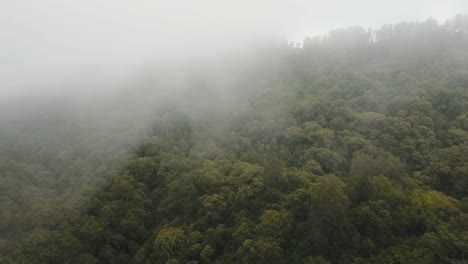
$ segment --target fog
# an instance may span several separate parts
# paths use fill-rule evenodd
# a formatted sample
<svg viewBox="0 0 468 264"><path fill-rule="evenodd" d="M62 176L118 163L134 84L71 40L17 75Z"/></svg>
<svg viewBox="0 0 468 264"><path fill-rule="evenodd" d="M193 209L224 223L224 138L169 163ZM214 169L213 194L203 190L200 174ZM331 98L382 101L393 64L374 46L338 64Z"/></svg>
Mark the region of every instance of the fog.
<svg viewBox="0 0 468 264"><path fill-rule="evenodd" d="M424 21L430 17L437 19L440 23L458 13L468 12L468 4L464 1L369 1L310 1L296 0L218 1L212 0L194 1L180 0L172 1L84 0L80 1L62 0L17 0L0 2L0 119L9 121L8 125L28 131L37 123L41 134L48 129L57 130L67 122L79 125L89 123L88 132L114 137L116 127L125 129L115 141L125 141L134 134L138 134L154 124L156 110L169 106L188 113L194 112L197 107L210 114L232 111L229 107L236 98L246 97L250 87L243 84L254 85L259 69L274 67L278 63L268 63L268 47L286 45L290 41L299 43L307 36L324 35L330 30L355 26L378 28L386 24L404 21ZM206 108L206 100L215 110ZM52 119L62 121L50 124Z"/></svg>
<svg viewBox="0 0 468 264"><path fill-rule="evenodd" d="M28 140L33 132L38 130L37 142L62 141L71 136L74 143L96 151L111 145L118 148L135 138L139 138L154 124L161 109L169 107L189 114L200 111L210 115L229 113L234 100L248 97L248 92L261 69L278 66L268 62L268 46L287 45L288 41L300 42L307 36L322 35L333 29L357 26L378 28L385 24L403 21L423 21L432 16L441 22L457 13L468 12L468 4L463 1L369 1L310 1L296 0L218 1L212 0L194 1L180 0L172 1L84 0L80 1L64 0L16 0L0 2L0 126L15 131L23 131L24 135L13 136L18 132L10 132L3 142ZM0 143L0 150L7 145ZM49 139L51 133L55 138Z"/></svg>
<svg viewBox="0 0 468 264"><path fill-rule="evenodd" d="M6 101L19 96L48 98L62 93L79 97L89 89L94 96L98 91L106 95L121 83L159 67L181 70L181 65L216 61L221 63L228 58L248 57L255 53L255 48L267 43L289 40L300 42L306 36L326 34L330 29L353 26L374 27L401 21L420 21L432 17L442 22L450 16L468 11L468 4L461 0L439 1L372 1L368 0L352 1L305 1L301 0L285 1L274 0L238 1L217 1L213 0L193 1L166 1L84 0L80 1L62 0L17 0L0 2L0 70L2 74L0 81L0 98Z"/></svg>
<svg viewBox="0 0 468 264"><path fill-rule="evenodd" d="M464 0L326 0L0 0L0 263L394 263L404 261L426 263L463 263L466 253L467 165L468 117L468 1Z"/></svg>
<svg viewBox="0 0 468 264"><path fill-rule="evenodd" d="M383 25L405 21L424 21L431 17L441 22L458 13L468 12L468 4L462 0L440 1L333 1L274 0L240 1L218 1L212 0L194 1L180 0L172 1L84 0L80 1L62 0L17 0L0 2L0 119L10 121L9 125L29 131L38 123L41 134L48 129L56 130L67 122L79 125L88 123L87 133L96 133L108 138L120 133L115 141L124 141L153 125L156 110L169 106L190 114L198 107L211 114L232 111L229 107L236 98L248 97L246 82L253 85L259 71L276 65L268 62L268 47L285 45L289 42L299 43L307 36L325 35L331 30L356 26L367 28L379 28ZM207 109L204 100L217 109ZM115 132L116 127L123 128L124 132ZM62 121L49 125L52 119ZM254 74L248 67L256 67Z"/></svg>

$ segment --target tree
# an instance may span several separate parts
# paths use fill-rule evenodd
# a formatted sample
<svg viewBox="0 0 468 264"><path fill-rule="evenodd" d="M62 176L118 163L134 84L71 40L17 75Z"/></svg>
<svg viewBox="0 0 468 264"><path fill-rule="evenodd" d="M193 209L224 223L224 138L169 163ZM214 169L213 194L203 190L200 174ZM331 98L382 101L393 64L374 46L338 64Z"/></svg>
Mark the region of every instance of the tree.
<svg viewBox="0 0 468 264"><path fill-rule="evenodd" d="M186 237L183 230L179 228L171 227L166 227L157 232L156 238L154 243L156 250L161 250L166 256L170 257L176 255L176 251L181 248L185 241Z"/></svg>

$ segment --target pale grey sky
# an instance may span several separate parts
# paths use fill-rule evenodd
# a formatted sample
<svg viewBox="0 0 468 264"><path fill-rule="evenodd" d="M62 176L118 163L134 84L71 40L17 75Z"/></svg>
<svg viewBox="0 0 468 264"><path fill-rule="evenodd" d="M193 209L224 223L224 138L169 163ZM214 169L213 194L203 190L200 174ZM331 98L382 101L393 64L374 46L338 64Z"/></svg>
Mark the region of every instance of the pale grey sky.
<svg viewBox="0 0 468 264"><path fill-rule="evenodd" d="M78 73L112 78L130 73L143 63L157 63L169 59L185 60L194 56L221 56L236 52L262 38L283 38L300 41L307 35L325 34L330 29L353 26L375 27L401 21L422 21L430 17L443 21L459 13L468 13L468 0L396 0L390 1L364 0L344 1L330 0L322 1L308 0L166 0L0 0L0 96L22 92L69 78L77 78Z"/></svg>

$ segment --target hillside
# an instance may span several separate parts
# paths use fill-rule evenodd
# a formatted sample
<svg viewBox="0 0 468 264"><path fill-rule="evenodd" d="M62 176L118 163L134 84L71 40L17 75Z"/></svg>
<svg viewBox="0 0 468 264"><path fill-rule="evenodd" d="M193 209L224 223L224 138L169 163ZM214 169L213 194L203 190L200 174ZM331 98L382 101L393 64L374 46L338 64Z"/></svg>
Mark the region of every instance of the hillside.
<svg viewBox="0 0 468 264"><path fill-rule="evenodd" d="M243 80L224 86L223 95L212 96L219 83L204 75L183 101L168 101L151 116L151 127L140 143L128 148L128 142L95 155L71 152L81 146L80 141L61 154L72 159L58 164L24 157L21 146L0 149L0 173L5 176L0 191L0 203L4 210L0 229L12 233L2 239L0 263L56 264L73 263L164 263L168 264L243 263L299 263L314 264L339 263L466 263L468 254L468 17L460 15L442 25L432 20L420 23L402 23L371 31L358 28L336 30L323 37L306 39L301 47L293 45L272 45L260 51L256 59L232 72ZM41 197L61 196L60 191L73 195L59 197L62 202L79 204L66 206L67 212L59 202L46 213L36 214L21 206L22 196L34 191ZM11 185L22 191L13 193ZM3 132L2 136L12 138L11 134ZM40 148L51 149L51 143ZM54 149L49 157L57 157ZM129 149L127 154L115 154ZM222 74L230 73L227 66Z"/></svg>

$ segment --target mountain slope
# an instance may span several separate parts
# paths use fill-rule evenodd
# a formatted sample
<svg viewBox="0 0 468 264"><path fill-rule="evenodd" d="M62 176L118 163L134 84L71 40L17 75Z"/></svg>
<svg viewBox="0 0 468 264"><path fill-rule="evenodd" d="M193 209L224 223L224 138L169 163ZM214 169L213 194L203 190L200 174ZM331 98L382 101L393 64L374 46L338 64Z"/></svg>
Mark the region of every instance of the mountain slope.
<svg viewBox="0 0 468 264"><path fill-rule="evenodd" d="M287 46L269 48L252 68L257 69L242 82L242 93L231 98L229 109L220 110L220 104L202 88L186 112L175 105L157 113L151 134L131 151L127 159L119 164L106 184L89 197L78 216L70 217L56 225L35 229L2 261L11 263L464 263L468 253L468 57L468 17L459 16L442 26L430 20L423 23L404 23L371 32L356 28L332 32L324 38L306 40L302 48Z"/></svg>

